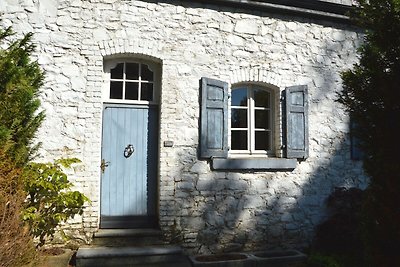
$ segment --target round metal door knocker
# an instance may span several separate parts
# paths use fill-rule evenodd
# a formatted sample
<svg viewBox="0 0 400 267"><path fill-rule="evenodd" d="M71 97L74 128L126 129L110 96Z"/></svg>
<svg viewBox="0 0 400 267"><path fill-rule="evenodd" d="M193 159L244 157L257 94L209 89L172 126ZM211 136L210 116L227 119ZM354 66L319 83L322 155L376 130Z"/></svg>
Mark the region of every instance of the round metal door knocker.
<svg viewBox="0 0 400 267"><path fill-rule="evenodd" d="M129 158L133 153L134 152L134 148L132 144L128 144L130 145L127 145L124 151L124 156L125 158Z"/></svg>

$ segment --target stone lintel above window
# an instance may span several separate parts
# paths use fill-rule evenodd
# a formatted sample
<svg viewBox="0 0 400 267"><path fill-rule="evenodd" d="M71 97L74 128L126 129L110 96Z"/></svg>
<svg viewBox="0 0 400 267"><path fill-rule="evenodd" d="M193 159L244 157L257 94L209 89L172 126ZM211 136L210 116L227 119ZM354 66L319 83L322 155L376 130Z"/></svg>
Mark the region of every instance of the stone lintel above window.
<svg viewBox="0 0 400 267"><path fill-rule="evenodd" d="M212 168L215 170L257 170L280 171L291 171L296 167L297 161L296 159L276 158L212 158Z"/></svg>

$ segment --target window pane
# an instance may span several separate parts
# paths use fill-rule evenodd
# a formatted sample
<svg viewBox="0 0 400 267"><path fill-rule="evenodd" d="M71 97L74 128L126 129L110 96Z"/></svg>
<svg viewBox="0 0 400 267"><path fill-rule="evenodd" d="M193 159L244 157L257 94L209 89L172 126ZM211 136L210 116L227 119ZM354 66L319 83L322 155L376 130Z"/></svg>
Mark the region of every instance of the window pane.
<svg viewBox="0 0 400 267"><path fill-rule="evenodd" d="M238 88L240 89L235 89L232 91L231 104L233 106L247 106L247 89L245 88Z"/></svg>
<svg viewBox="0 0 400 267"><path fill-rule="evenodd" d="M254 92L254 98L255 106L258 107L265 107L270 108L270 93L266 91L258 89L255 89Z"/></svg>
<svg viewBox="0 0 400 267"><path fill-rule="evenodd" d="M123 79L123 67L124 63L121 63L117 64L115 68L111 69L111 79Z"/></svg>
<svg viewBox="0 0 400 267"><path fill-rule="evenodd" d="M139 64L137 63L126 63L126 79L131 80L138 80L139 78Z"/></svg>
<svg viewBox="0 0 400 267"><path fill-rule="evenodd" d="M268 110L255 110L255 128L260 129L270 129L270 111Z"/></svg>
<svg viewBox="0 0 400 267"><path fill-rule="evenodd" d="M110 99L122 99L123 83L122 81L111 81L110 84Z"/></svg>
<svg viewBox="0 0 400 267"><path fill-rule="evenodd" d="M125 87L126 85L125 92L125 99L132 100L138 100L138 83L136 82L126 82Z"/></svg>
<svg viewBox="0 0 400 267"><path fill-rule="evenodd" d="M147 81L152 81L154 80L153 75L153 70L152 72L146 64L142 64L141 75L141 79Z"/></svg>
<svg viewBox="0 0 400 267"><path fill-rule="evenodd" d="M153 84L151 83L142 83L141 86L141 100L152 101L153 101Z"/></svg>
<svg viewBox="0 0 400 267"><path fill-rule="evenodd" d="M255 134L255 149L258 150L270 150L271 148L270 136L270 132L268 131L256 131Z"/></svg>
<svg viewBox="0 0 400 267"><path fill-rule="evenodd" d="M231 120L231 127L234 128L247 128L247 109L232 109Z"/></svg>
<svg viewBox="0 0 400 267"><path fill-rule="evenodd" d="M231 149L234 150L248 150L247 145L247 131L232 131L231 134Z"/></svg>

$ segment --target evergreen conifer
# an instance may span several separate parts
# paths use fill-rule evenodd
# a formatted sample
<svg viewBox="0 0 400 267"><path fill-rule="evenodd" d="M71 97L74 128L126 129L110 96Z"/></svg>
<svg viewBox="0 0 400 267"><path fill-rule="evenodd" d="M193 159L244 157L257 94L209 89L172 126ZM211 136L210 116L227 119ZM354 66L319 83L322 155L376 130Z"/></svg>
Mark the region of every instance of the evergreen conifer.
<svg viewBox="0 0 400 267"><path fill-rule="evenodd" d="M339 94L339 102L345 105L357 126L355 134L360 139L360 145L365 154L364 161L364 167L370 178L364 212L365 239L367 246L367 253L370 257L371 266L400 266L400 256L398 252L400 245L400 159L399 155L400 149L400 9L400 0L359 0L359 6L355 17L358 24L366 30L364 44L359 48L360 60L352 69L342 73L344 91Z"/></svg>
<svg viewBox="0 0 400 267"><path fill-rule="evenodd" d="M27 34L20 39L16 39L11 27L4 30L0 29L0 133L0 145L8 156L9 155L18 166L23 166L31 159L38 147L38 144L33 144L33 139L37 130L44 118L44 113L39 111L40 103L38 96L40 86L43 84L44 74L36 61L32 61L30 57L35 47L31 41L32 37L31 33Z"/></svg>

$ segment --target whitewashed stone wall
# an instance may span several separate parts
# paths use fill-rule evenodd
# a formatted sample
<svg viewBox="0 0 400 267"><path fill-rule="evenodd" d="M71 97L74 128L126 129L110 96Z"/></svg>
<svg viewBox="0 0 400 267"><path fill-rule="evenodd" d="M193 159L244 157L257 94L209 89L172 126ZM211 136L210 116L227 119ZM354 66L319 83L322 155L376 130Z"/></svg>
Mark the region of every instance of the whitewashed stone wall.
<svg viewBox="0 0 400 267"><path fill-rule="evenodd" d="M348 118L339 104L335 102L336 93L341 89L340 71L350 67L357 61L355 53L362 36L348 26L320 23L312 20L225 8L178 2L160 3L141 1L100 0L96 1L73 0L1 0L2 26L12 25L19 34L33 32L37 50L35 57L46 72L46 81L41 94L42 104L47 116L37 138L43 142L40 161L62 157L78 157L83 161L69 176L78 188L92 200L82 217L78 217L65 227L86 241L98 227L101 143L103 72L104 57L120 54L135 57L146 57L162 63L162 80L160 128L159 201L160 226L170 240L182 242L191 253L238 249L249 249L264 247L297 247L307 245L311 240L314 228L326 215L324 202L335 186L352 186L365 187L366 181L361 169L361 163L350 160L350 148ZM285 86L307 84L309 88L309 128L310 156L306 161L300 162L293 172L231 172L211 171L209 162L198 159L199 79L204 76L224 80L233 83L247 81L263 81L276 86L283 90ZM163 141L174 141L174 147L163 147Z"/></svg>

